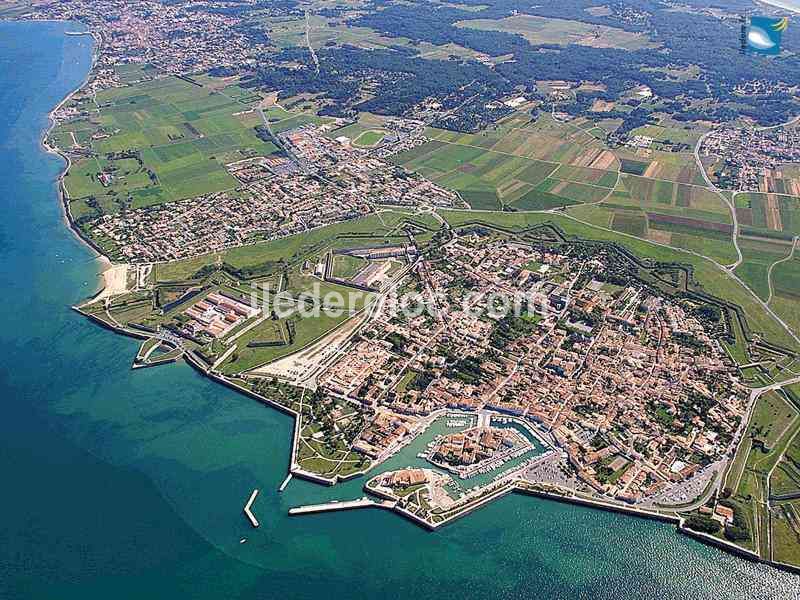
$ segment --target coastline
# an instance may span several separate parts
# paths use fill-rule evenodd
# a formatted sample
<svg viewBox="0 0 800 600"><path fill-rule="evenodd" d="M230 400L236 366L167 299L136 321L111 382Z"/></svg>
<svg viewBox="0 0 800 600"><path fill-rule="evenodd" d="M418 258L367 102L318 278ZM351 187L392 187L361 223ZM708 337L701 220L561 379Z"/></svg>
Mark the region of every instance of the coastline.
<svg viewBox="0 0 800 600"><path fill-rule="evenodd" d="M62 217L65 223L81 243L90 249L95 256L95 261L100 265L97 273L98 287L92 297L102 292L110 283L105 274L114 266L111 260L103 253L101 249L83 234L74 222L69 207L69 201L65 192L64 180L72 164L69 156L47 142L48 137L56 126L55 114L80 91L88 84L99 57L102 44L102 36L87 28L84 32L65 31L63 35L76 36L89 36L93 39L92 60L90 67L83 81L66 95L47 115L48 124L40 136L40 146L46 153L58 156L65 162L56 180L57 190L59 201L62 207ZM47 20L51 22L73 23L69 21ZM42 20L33 20L30 22L42 22Z"/></svg>
<svg viewBox="0 0 800 600"><path fill-rule="evenodd" d="M43 132L40 142L42 147L47 153L56 154L63 158L65 163L57 179L58 191L64 212L63 217L69 227L81 241L93 251L96 260L100 265L98 276L104 283L109 295L115 293L112 289L117 267L126 265L115 265L91 240L86 238L72 218L63 181L71 166L71 158L55 147L48 144L46 140L56 125L54 114L68 102L89 83L92 72L98 60L102 43L102 37L89 29L85 32L65 32L65 35L91 35L95 44L92 50L92 65L84 81L61 100L48 114L49 125ZM214 373L188 358L187 362L208 377L247 396L253 397L279 411L293 415L295 419L295 438L299 425L299 414L263 396L242 388L224 377ZM641 511L621 505L596 501L571 498L549 493L532 494L530 490L522 492L545 497L551 500L576 503L623 513L643 515ZM660 517L664 520L679 519L678 530L707 544L715 545L735 554L748 554L741 547L714 539L705 539L709 537L683 527L683 519L679 517L668 518ZM364 474L370 470L354 473L345 477L336 476L330 480L297 468L290 464L289 472L299 477L326 485L334 485L338 482ZM465 516L473 510L494 499L494 495L481 501L454 516L453 519ZM749 557L756 561L764 563L780 569L787 570L788 565L761 558L756 555ZM764 3L800 13L800 7L790 9L773 0ZM101 322L106 327L119 333L125 332ZM102 297L104 292L102 288L94 295ZM293 439L292 457L297 450ZM511 491L520 491L513 489L497 495L504 495Z"/></svg>

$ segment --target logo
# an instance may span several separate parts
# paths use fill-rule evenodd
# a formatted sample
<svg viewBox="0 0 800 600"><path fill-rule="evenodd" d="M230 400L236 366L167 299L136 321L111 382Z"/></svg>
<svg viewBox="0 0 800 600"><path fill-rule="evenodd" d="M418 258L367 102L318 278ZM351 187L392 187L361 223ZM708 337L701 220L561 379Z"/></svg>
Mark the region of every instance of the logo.
<svg viewBox="0 0 800 600"><path fill-rule="evenodd" d="M789 18L758 17L742 17L742 30L741 41L743 53L770 55L778 55L781 50L781 41L783 32L788 28Z"/></svg>

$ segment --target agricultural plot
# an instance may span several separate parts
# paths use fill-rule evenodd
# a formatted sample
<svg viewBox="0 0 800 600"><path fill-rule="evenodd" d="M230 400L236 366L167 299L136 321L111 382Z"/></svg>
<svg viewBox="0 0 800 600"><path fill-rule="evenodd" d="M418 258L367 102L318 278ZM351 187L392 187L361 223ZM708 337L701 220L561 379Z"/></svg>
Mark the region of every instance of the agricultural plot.
<svg viewBox="0 0 800 600"><path fill-rule="evenodd" d="M550 177L561 180L593 185L606 188L612 188L616 187L618 174L614 171L609 171L579 167L568 165L561 165Z"/></svg>
<svg viewBox="0 0 800 600"><path fill-rule="evenodd" d="M536 121L531 121L530 116L513 113L488 129L474 134L467 134L432 128L426 129L426 136L432 139L463 145L480 147L485 149L539 160L607 170L616 170L619 164L615 156L599 139L572 123L565 124L555 121L548 115L540 115Z"/></svg>
<svg viewBox="0 0 800 600"><path fill-rule="evenodd" d="M630 159L621 159L621 164L620 171L624 173L635 175L644 175L650 163L645 161Z"/></svg>
<svg viewBox="0 0 800 600"><path fill-rule="evenodd" d="M602 187L548 178L535 188L539 191L546 192L556 196L568 199L573 203L593 203L601 201L611 194L611 189Z"/></svg>
<svg viewBox="0 0 800 600"><path fill-rule="evenodd" d="M735 199L737 214L743 227L743 231L752 235L789 240L795 235L800 235L800 198L796 197L769 193L737 193Z"/></svg>
<svg viewBox="0 0 800 600"><path fill-rule="evenodd" d="M644 213L635 211L621 211L615 211L612 220L612 228L616 231L639 237L646 237L647 229L647 220Z"/></svg>
<svg viewBox="0 0 800 600"><path fill-rule="evenodd" d="M530 209L515 204L535 191L536 186L541 183L557 168L557 164L530 159L505 153L487 150L478 146L438 141L433 141L392 157L395 163L422 174L440 185L456 190L474 209L498 210L504 205L513 205L522 210ZM574 203L567 198L553 206Z"/></svg>
<svg viewBox="0 0 800 600"><path fill-rule="evenodd" d="M616 48L632 50L655 47L644 35L606 26L583 23L578 21L525 15L517 15L501 19L472 19L456 22L455 26L464 28L511 33L522 35L532 45L554 44L559 45L576 44L601 48Z"/></svg>
<svg viewBox="0 0 800 600"><path fill-rule="evenodd" d="M653 241L700 253L723 263L733 262L737 256L732 241L732 228L729 208L717 195L704 188L627 174L623 174L615 191L599 206L612 212L613 216L605 217L597 210L591 216L596 224L607 224L614 230L647 238Z"/></svg>
<svg viewBox="0 0 800 600"><path fill-rule="evenodd" d="M772 171L760 177L760 190L763 192L774 193L782 195L800 196L800 180L795 169L791 166L787 166L778 171Z"/></svg>
<svg viewBox="0 0 800 600"><path fill-rule="evenodd" d="M150 65L144 65L136 63L130 63L116 66L116 72L121 82L127 84L153 77L158 74L158 69Z"/></svg>
<svg viewBox="0 0 800 600"><path fill-rule="evenodd" d="M611 212L593 211L591 216L598 224L711 256L716 260L731 262L737 258L731 240L731 220L728 207L717 195L699 186L689 185L699 175L690 155L655 151L632 152L626 149L617 152L620 160L598 140L573 123L563 124L543 115L534 122L526 115L514 113L487 130L474 135L429 128L425 134L434 141L397 156L396 161L444 186L457 190L473 208L490 210L505 207L521 211L543 210L603 202ZM539 161L525 169L510 157L523 157ZM618 167L625 171L619 179Z"/></svg>
<svg viewBox="0 0 800 600"><path fill-rule="evenodd" d="M556 122L544 115L533 123L528 115L514 113L491 128L475 135L430 128L425 131L431 141L394 157L394 161L431 179L441 185L458 191L474 209L496 209L508 206L516 210L542 210L601 200L617 182L617 159L599 140L577 127Z"/></svg>
<svg viewBox="0 0 800 600"><path fill-rule="evenodd" d="M621 162L621 172L651 178L701 186L706 185L695 163L692 153L665 152L652 149L640 149L635 152L629 149L619 149L614 152Z"/></svg>
<svg viewBox="0 0 800 600"><path fill-rule="evenodd" d="M88 119L63 124L56 133L60 141L74 139L81 148L94 152L96 157L77 161L65 182L68 196L74 203L76 213L113 212L124 207L140 207L235 188L238 182L224 170L224 164L247 157L268 155L276 151L275 146L258 138L254 126L247 126L236 115L248 110L246 90L233 86L225 86L222 92L175 77L163 77L120 88L113 88L99 92L97 100L99 110ZM234 93L233 97L226 94L225 89Z"/></svg>
<svg viewBox="0 0 800 600"><path fill-rule="evenodd" d="M796 331L800 331L800 312L798 312L798 304L800 300L800 252L796 251L793 259L777 265L773 268L772 280L774 291L774 295L770 304L771 308Z"/></svg>
<svg viewBox="0 0 800 600"><path fill-rule="evenodd" d="M766 301L769 296L769 287L767 278L769 269L772 264L788 256L791 249L789 244L765 239L739 238L739 244L743 259L742 263L738 266L735 272L761 299Z"/></svg>
<svg viewBox="0 0 800 600"><path fill-rule="evenodd" d="M81 160L73 164L64 180L67 196L70 200L70 210L76 218L84 215L99 216L103 214L116 212L126 206L131 205L135 207L142 203L141 199L151 195L157 198L162 198L158 186L154 185L155 174L146 167L137 155L132 158L117 158L113 159L92 157Z"/></svg>

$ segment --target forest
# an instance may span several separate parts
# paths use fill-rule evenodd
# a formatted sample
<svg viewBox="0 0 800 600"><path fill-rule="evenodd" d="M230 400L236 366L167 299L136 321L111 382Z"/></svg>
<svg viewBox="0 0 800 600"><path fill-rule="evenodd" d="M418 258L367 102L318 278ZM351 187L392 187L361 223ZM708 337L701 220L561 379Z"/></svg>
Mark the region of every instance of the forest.
<svg viewBox="0 0 800 600"><path fill-rule="evenodd" d="M563 0L543 6L532 0L464 0L459 4L433 4L427 0L410 0L400 3L372 0L365 8L348 12L340 6L324 10L326 14L346 19L346 26L370 28L384 37L399 39L397 44L371 49L329 41L316 51L320 66L318 73L308 49L302 45L283 49L269 56L247 75L243 85L278 91L283 97L312 92L326 98L323 114L348 117L361 110L383 115L403 115L427 98L435 98L447 110L457 106L438 126L472 132L502 117L505 112L486 109L492 101L516 92L537 98L536 80L588 81L602 84L605 90L578 93L573 104L559 102L558 109L576 115L592 116L590 110L595 98L619 103L613 113L604 116L623 118L622 134L646 123L653 111L666 112L681 121L704 119L722 122L744 115L766 126L782 122L797 112L798 105L789 88L800 83L800 38L789 39L784 54L771 58L742 55L739 50L739 17L730 10L752 7L750 0L690 0L696 8L722 7L729 11L725 19L695 10L676 10L657 0L632 0L605 2L605 14L586 10L599 5L591 0ZM485 31L454 25L472 19L500 19L519 14L571 20L643 34L653 46L635 50L574 44L532 44L521 35L502 31ZM434 59L421 56L417 47L424 42L436 45L453 44L500 59L493 65L460 55ZM620 104L621 97L640 84L651 88L658 103L627 100ZM737 86L757 80L766 83L768 94L743 96L736 91ZM276 5L291 13L299 11L293 0ZM675 76L691 67L698 71L689 78ZM256 25L250 25L249 36L257 36Z"/></svg>

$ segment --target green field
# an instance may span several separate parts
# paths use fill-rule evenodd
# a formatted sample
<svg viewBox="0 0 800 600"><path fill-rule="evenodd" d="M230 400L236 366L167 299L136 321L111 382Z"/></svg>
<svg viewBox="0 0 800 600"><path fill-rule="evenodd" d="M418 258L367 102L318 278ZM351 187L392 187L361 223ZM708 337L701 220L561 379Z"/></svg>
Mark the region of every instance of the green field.
<svg viewBox="0 0 800 600"><path fill-rule="evenodd" d="M75 213L84 214L113 212L128 207L136 208L236 188L237 182L224 168L224 164L250 156L268 155L276 151L275 146L258 138L251 120L240 114L249 111L245 89L229 86L217 91L218 85L203 86L172 76L164 76L123 87L104 90L97 94L97 108L87 117L64 123L55 130L53 139L72 148L74 139L82 148L92 150L98 157L76 161L65 181L68 196L75 202ZM125 73L134 81L143 74L154 75L150 68L144 72L126 68ZM115 176L111 184L102 184L100 174ZM279 122L291 124L303 115L289 117Z"/></svg>
<svg viewBox="0 0 800 600"><path fill-rule="evenodd" d="M353 142L354 145L361 147L371 147L376 145L382 141L384 137L384 133L376 130L368 130L360 134Z"/></svg>
<svg viewBox="0 0 800 600"><path fill-rule="evenodd" d="M607 26L589 24L578 21L542 17L527 15L517 15L501 19L472 19L460 21L454 24L459 27L489 31L497 31L522 35L531 45L553 44L562 45L573 44L592 45L601 44L605 47L610 47L631 50L653 47L646 36Z"/></svg>
<svg viewBox="0 0 800 600"><path fill-rule="evenodd" d="M335 255L333 266L333 276L342 279L350 279L365 267L367 266L368 262L365 258L346 255Z"/></svg>
<svg viewBox="0 0 800 600"><path fill-rule="evenodd" d="M800 501L782 502L774 509L771 521L773 542L773 557L776 561L796 566L800 566L800 520Z"/></svg>
<svg viewBox="0 0 800 600"><path fill-rule="evenodd" d="M800 298L800 250L795 250L794 258L775 266L772 277L774 291L774 295L770 305L786 322L796 330L800 330L800 313L797 309Z"/></svg>
<svg viewBox="0 0 800 600"><path fill-rule="evenodd" d="M779 392L771 392L761 396L757 401L749 423L747 433L738 448L724 480L724 496L730 496L730 502L747 524L749 539L742 544L768 558L770 554L795 556L797 541L792 541L786 534L791 533L791 527L786 532L773 534L770 547L767 529L786 526L786 522L781 522L782 513L774 508L770 511L765 509L769 494L776 494L775 485L786 485L786 481L781 479L793 465L790 458L794 449L793 441L800 430L800 415L795 405L790 402ZM782 560L792 561L788 557Z"/></svg>
<svg viewBox="0 0 800 600"><path fill-rule="evenodd" d="M290 316L285 321L291 321L295 332L293 343L281 346L267 347L248 347L247 343L264 335L262 328L270 328L274 326L272 322L266 320L264 325L253 329L236 340L237 349L221 367L222 373L231 374L255 368L297 351L336 328L348 319L349 315L332 316L323 312L318 316L312 317ZM283 323L282 327L288 327L288 323Z"/></svg>
<svg viewBox="0 0 800 600"><path fill-rule="evenodd" d="M549 178L537 186L537 190L565 198L575 203L595 203L601 201L611 194L611 189L588 184L578 183Z"/></svg>
<svg viewBox="0 0 800 600"><path fill-rule="evenodd" d="M769 296L769 288L767 278L770 265L788 256L790 249L790 245L776 241L745 238L740 238L739 243L743 257L743 261L736 270L736 274L756 292L761 299L766 301Z"/></svg>

